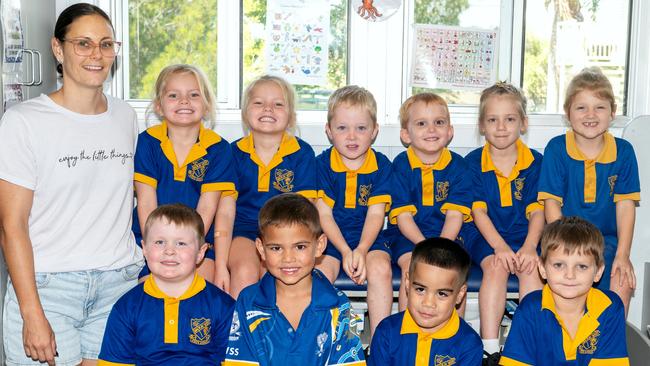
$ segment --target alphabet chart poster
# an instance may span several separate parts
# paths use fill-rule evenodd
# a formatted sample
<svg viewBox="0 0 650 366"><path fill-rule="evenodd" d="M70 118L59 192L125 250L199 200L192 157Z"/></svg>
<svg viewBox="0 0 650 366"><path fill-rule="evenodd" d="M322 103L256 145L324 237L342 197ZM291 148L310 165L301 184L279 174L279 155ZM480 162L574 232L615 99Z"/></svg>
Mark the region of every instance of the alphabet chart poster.
<svg viewBox="0 0 650 366"><path fill-rule="evenodd" d="M330 9L328 0L267 0L266 37L265 49L267 64L267 72L284 78L292 84L313 85L325 85L327 80L329 40L330 36Z"/></svg>
<svg viewBox="0 0 650 366"><path fill-rule="evenodd" d="M490 30L448 26L415 24L411 73L411 85L417 87L455 89L482 89L491 85L496 81L497 63L496 55L498 48L498 30Z"/></svg>

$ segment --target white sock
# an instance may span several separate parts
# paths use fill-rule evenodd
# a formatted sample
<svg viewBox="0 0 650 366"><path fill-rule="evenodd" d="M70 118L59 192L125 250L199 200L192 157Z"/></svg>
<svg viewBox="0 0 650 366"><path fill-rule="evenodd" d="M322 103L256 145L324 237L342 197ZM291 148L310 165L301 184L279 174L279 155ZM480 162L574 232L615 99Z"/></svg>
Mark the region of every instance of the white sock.
<svg viewBox="0 0 650 366"><path fill-rule="evenodd" d="M500 351L499 343L499 339L482 339L484 349L487 353L492 354Z"/></svg>

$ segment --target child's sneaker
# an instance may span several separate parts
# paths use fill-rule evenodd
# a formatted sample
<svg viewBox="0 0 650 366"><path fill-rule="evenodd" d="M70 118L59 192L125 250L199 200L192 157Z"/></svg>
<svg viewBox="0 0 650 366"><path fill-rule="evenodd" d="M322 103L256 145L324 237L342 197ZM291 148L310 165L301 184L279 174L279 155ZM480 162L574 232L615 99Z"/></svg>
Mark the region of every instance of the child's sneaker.
<svg viewBox="0 0 650 366"><path fill-rule="evenodd" d="M498 366L499 364L500 356L500 352L497 352L490 354L484 351L484 357L482 360L482 366Z"/></svg>

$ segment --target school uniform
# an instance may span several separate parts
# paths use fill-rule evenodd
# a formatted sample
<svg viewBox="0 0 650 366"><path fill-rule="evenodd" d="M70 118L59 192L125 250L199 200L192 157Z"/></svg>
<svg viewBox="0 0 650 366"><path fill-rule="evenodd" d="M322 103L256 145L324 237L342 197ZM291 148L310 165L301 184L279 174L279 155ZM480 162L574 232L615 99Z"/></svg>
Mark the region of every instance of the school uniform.
<svg viewBox="0 0 650 366"><path fill-rule="evenodd" d="M395 262L403 255L413 250L414 244L401 234L397 227L397 216L405 212L410 213L419 229L426 238L440 236L448 209L455 210L462 212L464 222L471 221L472 188L470 178L467 172L467 165L462 157L446 148L443 149L437 162L431 165L424 164L418 157L413 149L410 147L395 158L393 162L393 187L391 191L394 203L389 214L389 231L393 234L392 245L392 257ZM457 241L464 242L461 232Z"/></svg>
<svg viewBox="0 0 650 366"><path fill-rule="evenodd" d="M219 364L224 358L234 305L234 299L195 273L193 281L184 294L177 298L169 297L159 289L152 276L128 292L118 300L109 316L99 356L99 366L122 365L180 365Z"/></svg>
<svg viewBox="0 0 650 366"><path fill-rule="evenodd" d="M386 203L386 213L389 209L392 201L390 193L391 173L391 164L386 156L370 148L361 167L356 170L351 170L346 167L340 154L334 147L330 147L317 157L319 184L319 196L332 210L333 217L348 245L353 249L357 247L363 230L369 206L381 203ZM368 251L381 250L387 252L390 256L390 245L382 230ZM329 241L324 254L342 260L341 253Z"/></svg>
<svg viewBox="0 0 650 366"><path fill-rule="evenodd" d="M381 322L375 332L370 349L369 366L405 366L409 365L418 366L447 366L456 365L479 366L482 360L483 350L481 339L478 335L454 310L448 322L440 329L433 333L423 332L413 319L410 313L406 311L392 315Z"/></svg>
<svg viewBox="0 0 650 366"><path fill-rule="evenodd" d="M499 363L504 366L543 365L574 365L578 366L597 365L611 365L624 366L629 365L626 344L624 307L619 297L611 291L592 288L588 293L585 306L585 313L580 321L578 329L573 340L566 330L556 311L555 305L550 287L546 285L542 290L534 291L524 298L515 313L512 325Z"/></svg>
<svg viewBox="0 0 650 366"><path fill-rule="evenodd" d="M618 243L616 211L616 202L623 200L640 201L640 185L637 161L631 143L605 132L603 149L595 159L587 159L576 145L574 133L569 131L564 135L555 137L547 145L539 182L538 200L542 203L546 199L552 199L561 203L563 216L579 216L591 222L599 228L605 239L605 272L597 286L605 289L609 289L611 266L615 256Z"/></svg>
<svg viewBox="0 0 650 366"><path fill-rule="evenodd" d="M339 365L354 366L365 365L362 345L357 335L352 332L350 321L350 303L344 294L333 287L320 271L312 270L312 292L311 302L303 312L298 327L294 329L276 305L276 279L268 272L259 282L244 289L239 296L233 317L226 357L223 366L241 366L245 365L276 366L292 365L309 366Z"/></svg>
<svg viewBox="0 0 650 366"><path fill-rule="evenodd" d="M306 142L285 132L282 138L279 148L268 165L265 165L256 153L252 133L232 143L232 147L238 178L238 195L233 237L242 236L252 240L256 240L258 228L258 215L259 211L266 201L278 194L292 192L300 194L310 199L315 199L317 195L317 180L314 150Z"/></svg>

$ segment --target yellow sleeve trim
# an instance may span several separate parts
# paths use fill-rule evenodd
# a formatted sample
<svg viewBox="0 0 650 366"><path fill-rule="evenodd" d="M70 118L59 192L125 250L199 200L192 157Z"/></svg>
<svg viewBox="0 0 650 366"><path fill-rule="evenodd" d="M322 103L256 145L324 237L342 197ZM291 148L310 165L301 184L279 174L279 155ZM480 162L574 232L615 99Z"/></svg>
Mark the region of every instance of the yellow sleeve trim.
<svg viewBox="0 0 650 366"><path fill-rule="evenodd" d="M472 210L481 209L485 209L487 212L488 206L487 208L487 203L483 201L474 201L472 205Z"/></svg>
<svg viewBox="0 0 650 366"><path fill-rule="evenodd" d="M246 361L242 361L232 360L226 359L226 360L222 362L221 366L246 366L259 365L259 363L258 362Z"/></svg>
<svg viewBox="0 0 650 366"><path fill-rule="evenodd" d="M640 201L640 192L633 192L635 193L623 194L614 194L614 202L618 202L620 201L627 200Z"/></svg>
<svg viewBox="0 0 650 366"><path fill-rule="evenodd" d="M135 366L135 364L116 363L103 360L99 359L97 365L98 366Z"/></svg>
<svg viewBox="0 0 650 366"><path fill-rule="evenodd" d="M215 183L207 183L202 185L201 188L201 193L219 191L235 191L235 187L234 183L230 182L219 182Z"/></svg>
<svg viewBox="0 0 650 366"><path fill-rule="evenodd" d="M539 192L538 195L537 200L539 204L544 205L544 200L548 199L552 199L559 202L562 206L563 202L563 198L558 196L556 196L546 192Z"/></svg>
<svg viewBox="0 0 650 366"><path fill-rule="evenodd" d="M400 214L406 212L410 212L414 217L417 212L417 208L413 205L406 205L408 206L403 206L395 208L392 209L389 214L389 220L391 224L397 224L397 218Z"/></svg>
<svg viewBox="0 0 650 366"><path fill-rule="evenodd" d="M629 366L630 364L629 360L626 356L625 358L600 359L593 359L589 362L588 366Z"/></svg>
<svg viewBox="0 0 650 366"><path fill-rule="evenodd" d="M297 194L301 195L306 198L310 199L314 199L318 198L318 191L316 190L304 190L302 191L298 191Z"/></svg>
<svg viewBox="0 0 650 366"><path fill-rule="evenodd" d="M517 360L512 359L505 356L501 356L499 361L499 365L508 366L532 366L532 365L517 361Z"/></svg>
<svg viewBox="0 0 650 366"><path fill-rule="evenodd" d="M386 204L385 211L389 212L392 201L392 199L390 195L377 195L379 196L370 197L368 200L368 206L374 205L375 204L384 203Z"/></svg>
<svg viewBox="0 0 650 366"><path fill-rule="evenodd" d="M157 180L140 173L135 173L134 176L134 181L135 181L146 184L153 187L155 190L157 187Z"/></svg>
<svg viewBox="0 0 650 366"><path fill-rule="evenodd" d="M327 204L330 208L333 208L335 203L335 201L326 195L324 191L323 190L319 190L318 193L318 198L322 199L326 205Z"/></svg>
<svg viewBox="0 0 650 366"><path fill-rule="evenodd" d="M450 203L444 203L440 210L445 215L448 210L453 210L461 212L463 215L463 221L465 222L469 222L473 221L473 219L471 215L471 209L465 206L458 205Z"/></svg>
<svg viewBox="0 0 650 366"><path fill-rule="evenodd" d="M525 214L527 219L530 219L531 214L535 211L544 209L544 206L538 202L534 202L534 203L529 204L526 208Z"/></svg>

